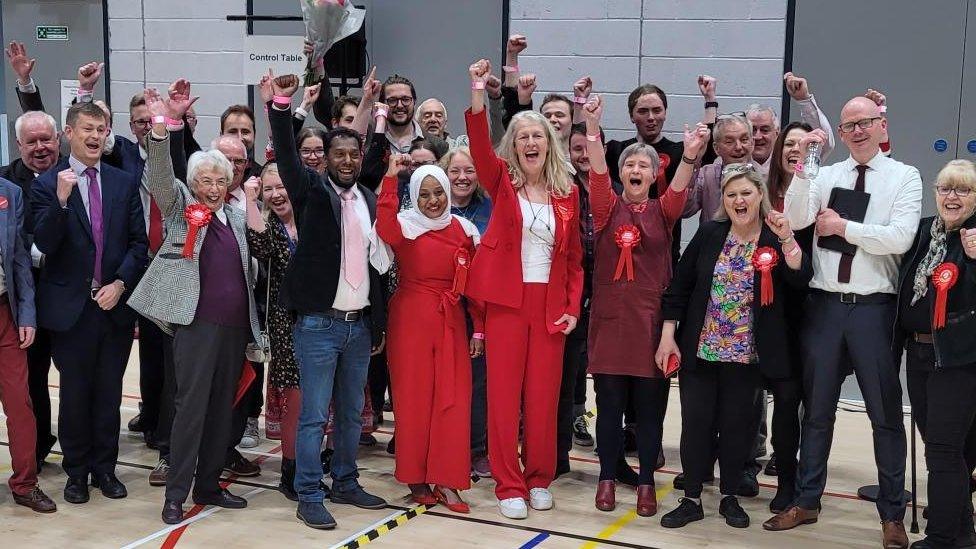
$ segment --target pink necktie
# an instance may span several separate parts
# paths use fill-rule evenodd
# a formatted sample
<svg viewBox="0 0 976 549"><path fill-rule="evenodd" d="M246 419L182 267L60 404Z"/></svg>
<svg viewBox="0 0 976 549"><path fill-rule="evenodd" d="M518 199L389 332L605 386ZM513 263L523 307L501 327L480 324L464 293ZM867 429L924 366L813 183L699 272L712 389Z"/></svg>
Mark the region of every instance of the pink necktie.
<svg viewBox="0 0 976 549"><path fill-rule="evenodd" d="M364 238L361 225L355 210L356 195L352 187L341 192L340 196L342 200L342 219L343 253L342 261L345 279L356 290L363 282L366 276L366 258Z"/></svg>

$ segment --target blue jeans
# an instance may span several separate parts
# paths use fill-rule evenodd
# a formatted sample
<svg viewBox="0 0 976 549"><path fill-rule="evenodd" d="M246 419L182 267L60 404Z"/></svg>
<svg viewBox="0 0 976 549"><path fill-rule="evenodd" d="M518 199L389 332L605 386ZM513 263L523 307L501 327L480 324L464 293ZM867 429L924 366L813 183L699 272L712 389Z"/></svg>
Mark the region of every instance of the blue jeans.
<svg viewBox="0 0 976 549"><path fill-rule="evenodd" d="M359 439L362 427L361 416L371 348L371 336L368 322L364 317L354 323L328 317L299 315L293 329L295 354L300 368L301 406L296 443L296 473L294 486L301 502L323 502L325 493L318 487L322 474L320 451L331 398L335 401L334 453L331 463L332 489L341 492L358 486L358 473L356 463Z"/></svg>

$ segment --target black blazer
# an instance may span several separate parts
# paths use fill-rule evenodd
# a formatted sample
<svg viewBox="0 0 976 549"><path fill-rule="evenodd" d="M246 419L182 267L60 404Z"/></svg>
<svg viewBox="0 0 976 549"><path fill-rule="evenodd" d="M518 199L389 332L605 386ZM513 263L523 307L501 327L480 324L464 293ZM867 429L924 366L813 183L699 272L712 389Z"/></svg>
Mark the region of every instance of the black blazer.
<svg viewBox="0 0 976 549"><path fill-rule="evenodd" d="M279 305L294 314L314 314L329 311L333 307L340 274L341 256L341 200L327 179L300 163L291 121L291 112L276 109L269 104L269 116L279 173L286 188L294 211L300 239L279 291ZM379 273L370 266L370 312L374 343L378 343L380 335L385 331L385 298ZM359 188L365 198L372 221L376 220L376 195L360 183Z"/></svg>
<svg viewBox="0 0 976 549"><path fill-rule="evenodd" d="M946 324L943 329L933 330L937 363L936 367L976 366L976 340L973 336L976 332L976 261L965 255L958 232L953 232L948 235L945 261L953 263L959 268L959 278L947 295ZM893 333L893 348L899 361L909 334L901 329L900 312L902 300L912 300L914 278L920 263L927 253L931 240L931 228L935 217L928 217L921 220L913 245L904 256L899 273L898 304ZM963 227L969 229L976 228L976 214L964 222ZM935 289L929 279L929 291L934 305Z"/></svg>
<svg viewBox="0 0 976 549"><path fill-rule="evenodd" d="M677 270L662 300L662 315L664 320L675 320L680 323L676 338L682 357L682 369L699 369L697 355L698 345L709 301L715 265L731 228L731 222L709 221L701 226L687 247L678 264ZM787 331L785 304L788 287L806 288L813 275L812 264L807 253L802 256L800 269L794 271L787 266L778 238L764 222L758 243L760 247L773 247L779 254L779 263L773 268L774 300L770 306L761 306L761 273L756 271L754 281L754 295L752 307L754 340L761 372L768 378L783 379L796 374L792 363L792 343Z"/></svg>
<svg viewBox="0 0 976 549"><path fill-rule="evenodd" d="M25 200L24 223L24 231L28 236L27 247L29 250L33 242L32 236L34 227L33 214L29 202L32 185L36 177L33 171L25 165L22 159L16 159L8 165L0 168L0 177L13 182L19 186L23 192Z"/></svg>
<svg viewBox="0 0 976 549"><path fill-rule="evenodd" d="M139 149L139 145L126 137L115 135L115 145L111 153L102 155L102 162L135 175L140 182L141 180L145 164Z"/></svg>
<svg viewBox="0 0 976 549"><path fill-rule="evenodd" d="M55 331L64 331L73 327L78 320L86 301L91 300L90 290L94 271L95 248L89 219L78 187L73 189L65 208L61 207L56 194L58 172L69 167L68 157L62 157L58 164L37 178L32 187L31 205L35 222L34 232L35 244L46 255L36 293L39 326ZM119 278L125 284L126 290L116 307L110 311L110 317L118 326L127 326L136 320L136 313L124 304L148 265L147 251L148 243L139 188L139 178L102 162L100 176L103 207L104 239L102 270L105 285Z"/></svg>
<svg viewBox="0 0 976 549"><path fill-rule="evenodd" d="M37 91L30 93L24 93L20 91L19 87L15 86L16 94L22 110L23 112L36 111L44 111L44 107L39 90L37 86Z"/></svg>

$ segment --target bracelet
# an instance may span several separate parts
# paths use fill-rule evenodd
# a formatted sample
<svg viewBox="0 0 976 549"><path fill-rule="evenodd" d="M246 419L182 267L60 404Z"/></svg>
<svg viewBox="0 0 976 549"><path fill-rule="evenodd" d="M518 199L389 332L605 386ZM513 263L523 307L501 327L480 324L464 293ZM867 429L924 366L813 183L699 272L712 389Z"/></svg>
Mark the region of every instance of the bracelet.
<svg viewBox="0 0 976 549"><path fill-rule="evenodd" d="M151 120L153 124L162 124L167 122L167 117L160 115L154 115L156 116L152 116Z"/></svg>
<svg viewBox="0 0 976 549"><path fill-rule="evenodd" d="M481 332L476 332L472 334L472 338L474 339L483 340L485 339L485 334Z"/></svg>
<svg viewBox="0 0 976 549"><path fill-rule="evenodd" d="M275 95L272 102L279 106L291 106L291 98L287 96L283 96Z"/></svg>
<svg viewBox="0 0 976 549"><path fill-rule="evenodd" d="M473 81L471 85L471 89L474 90L484 90L486 86L485 82L481 81Z"/></svg>
<svg viewBox="0 0 976 549"><path fill-rule="evenodd" d="M580 105L584 105L588 102L588 98L587 97L579 96L574 96L573 101L575 104Z"/></svg>
<svg viewBox="0 0 976 549"><path fill-rule="evenodd" d="M788 237L784 239L780 239L778 238L779 243L784 244L789 242L794 239L795 234L792 231Z"/></svg>
<svg viewBox="0 0 976 549"><path fill-rule="evenodd" d="M800 254L801 250L799 245L795 244L793 248L788 252L785 253L786 257L790 258L794 257L799 254Z"/></svg>
<svg viewBox="0 0 976 549"><path fill-rule="evenodd" d="M586 140L589 142L599 142L601 136L598 134L594 135L588 134L586 134Z"/></svg>
<svg viewBox="0 0 976 549"><path fill-rule="evenodd" d="M696 158L689 158L684 155L682 155L682 159L681 157L682 162L692 165L695 165L698 160L697 156Z"/></svg>
<svg viewBox="0 0 976 549"><path fill-rule="evenodd" d="M704 104L704 108L708 109L709 108L718 108L719 105L717 101L706 101Z"/></svg>
<svg viewBox="0 0 976 549"><path fill-rule="evenodd" d="M515 73L519 72L519 66L517 65L504 65L502 68L503 72L506 72Z"/></svg>
<svg viewBox="0 0 976 549"><path fill-rule="evenodd" d="M167 117L165 117L165 121L168 126L171 126L182 125L182 120L180 119L175 119Z"/></svg>
<svg viewBox="0 0 976 549"><path fill-rule="evenodd" d="M802 174L804 169L804 165L799 162L794 165L794 174Z"/></svg>

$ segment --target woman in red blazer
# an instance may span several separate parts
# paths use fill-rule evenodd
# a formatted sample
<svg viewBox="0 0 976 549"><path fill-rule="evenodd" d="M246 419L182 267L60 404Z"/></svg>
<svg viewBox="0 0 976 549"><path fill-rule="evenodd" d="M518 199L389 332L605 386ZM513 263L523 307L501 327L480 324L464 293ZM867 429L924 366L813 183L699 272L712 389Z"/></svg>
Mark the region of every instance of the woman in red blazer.
<svg viewBox="0 0 976 549"><path fill-rule="evenodd" d="M488 227L473 260L466 295L486 303L486 354L488 362L488 422L489 456L500 512L509 519L527 517L526 498L535 510L551 509L554 503L548 487L554 477L556 457L556 414L565 336L574 329L579 315L582 286L581 247L577 190L567 170L568 163L550 124L535 111L524 111L514 116L499 146L499 155L492 149L484 103L484 87L490 72L490 62L481 59L469 68L472 84L471 108L465 116L475 169L494 206ZM524 471L519 466L519 418L525 422L522 452Z"/></svg>

